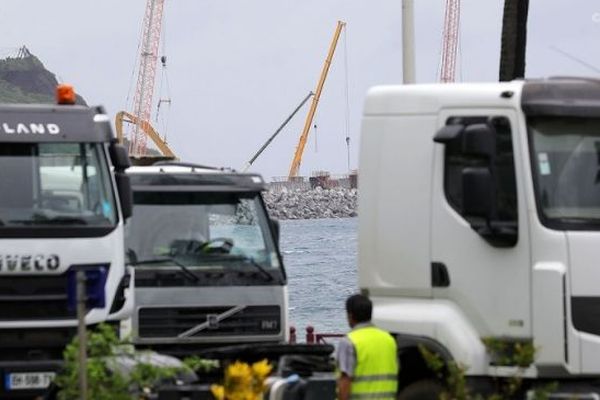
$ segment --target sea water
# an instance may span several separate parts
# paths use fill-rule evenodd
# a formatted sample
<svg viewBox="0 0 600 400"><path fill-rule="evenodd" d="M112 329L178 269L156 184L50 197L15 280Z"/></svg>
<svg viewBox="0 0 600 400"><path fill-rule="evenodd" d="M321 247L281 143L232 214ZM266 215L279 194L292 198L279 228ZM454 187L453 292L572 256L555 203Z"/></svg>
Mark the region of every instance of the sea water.
<svg viewBox="0 0 600 400"><path fill-rule="evenodd" d="M298 341L304 341L305 327L311 324L317 333L344 333L348 329L344 307L345 298L357 292L357 218L337 219L287 220L281 222L281 247L287 272L288 279L290 310L290 323L297 328Z"/></svg>

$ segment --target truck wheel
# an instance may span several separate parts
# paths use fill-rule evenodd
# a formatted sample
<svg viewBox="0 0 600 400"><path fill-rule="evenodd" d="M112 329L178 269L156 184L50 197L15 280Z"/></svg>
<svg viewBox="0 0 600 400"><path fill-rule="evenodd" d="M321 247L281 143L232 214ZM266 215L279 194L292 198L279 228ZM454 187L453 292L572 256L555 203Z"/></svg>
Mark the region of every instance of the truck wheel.
<svg viewBox="0 0 600 400"><path fill-rule="evenodd" d="M398 396L398 400L439 400L440 396L443 391L443 386L439 383L433 380L421 380L414 382L406 387L400 392Z"/></svg>

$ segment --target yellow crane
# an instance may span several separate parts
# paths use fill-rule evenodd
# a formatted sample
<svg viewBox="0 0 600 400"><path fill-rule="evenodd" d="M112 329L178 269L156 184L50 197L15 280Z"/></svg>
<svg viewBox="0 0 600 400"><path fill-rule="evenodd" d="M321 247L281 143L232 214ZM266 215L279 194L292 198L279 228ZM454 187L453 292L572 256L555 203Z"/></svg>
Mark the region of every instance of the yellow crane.
<svg viewBox="0 0 600 400"><path fill-rule="evenodd" d="M139 127L144 134L152 140L164 157L176 158L175 154L155 130L148 121L143 121L132 114L124 111L122 111L117 113L115 120L117 139L119 143L123 144L124 140L123 126L125 121L126 122L133 124Z"/></svg>
<svg viewBox="0 0 600 400"><path fill-rule="evenodd" d="M312 123L323 88L337 45L341 33L346 24L344 21L338 21L332 41L330 45L328 54L324 64L322 70L309 111L306 118L303 130L300 137L289 172L288 179L291 179L298 176L300 166L302 157Z"/></svg>

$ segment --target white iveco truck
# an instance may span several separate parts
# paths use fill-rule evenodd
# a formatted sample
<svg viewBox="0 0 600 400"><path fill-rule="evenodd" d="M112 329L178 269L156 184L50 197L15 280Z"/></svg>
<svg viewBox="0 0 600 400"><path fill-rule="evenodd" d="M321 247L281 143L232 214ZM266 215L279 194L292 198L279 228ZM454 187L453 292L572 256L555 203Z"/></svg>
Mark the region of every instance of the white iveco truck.
<svg viewBox="0 0 600 400"><path fill-rule="evenodd" d="M88 325L127 318L133 306L125 298L129 286L124 265L124 221L131 213L131 193L127 177L123 172L129 162L125 149L116 144L107 117L102 109L71 105L0 105L0 376L0 398L22 397L31 398L35 392L47 386L60 366L65 345L75 336L77 324L75 310L68 308L67 283L69 270L92 268L104 270L106 278L104 288L105 307L88 311L84 322Z"/></svg>
<svg viewBox="0 0 600 400"><path fill-rule="evenodd" d="M135 266L135 308L132 318L132 338L137 347L149 347L168 353L180 355L191 354L203 348L246 343L263 344L286 343L288 336L288 307L287 280L278 246L279 227L277 222L269 218L261 193L267 187L259 175L173 162L163 162L148 166L133 167L128 170L132 185L134 200L134 214L127 230L127 251L130 265Z"/></svg>
<svg viewBox="0 0 600 400"><path fill-rule="evenodd" d="M545 382L560 383L554 398L599 399L600 366L600 80L564 78L491 84L441 84L374 87L368 94L363 117L360 162L359 239L359 286L374 302L374 322L397 336L401 353L400 399L432 398L439 389L416 348L421 345L445 359L468 367L466 373L472 386L490 387L495 377L522 374L528 389ZM535 361L523 370L486 349L485 339L513 350L515 344L532 344L536 350Z"/></svg>

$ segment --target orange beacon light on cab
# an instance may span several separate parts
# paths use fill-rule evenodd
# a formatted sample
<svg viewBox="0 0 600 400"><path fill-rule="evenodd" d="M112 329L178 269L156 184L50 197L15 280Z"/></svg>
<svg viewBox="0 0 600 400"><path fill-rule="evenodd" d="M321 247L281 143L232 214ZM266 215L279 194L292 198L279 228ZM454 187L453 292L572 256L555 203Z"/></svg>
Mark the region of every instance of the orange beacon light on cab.
<svg viewBox="0 0 600 400"><path fill-rule="evenodd" d="M66 105L73 105L76 101L76 97L74 89L72 85L64 84L59 84L56 89L56 98L57 104Z"/></svg>

